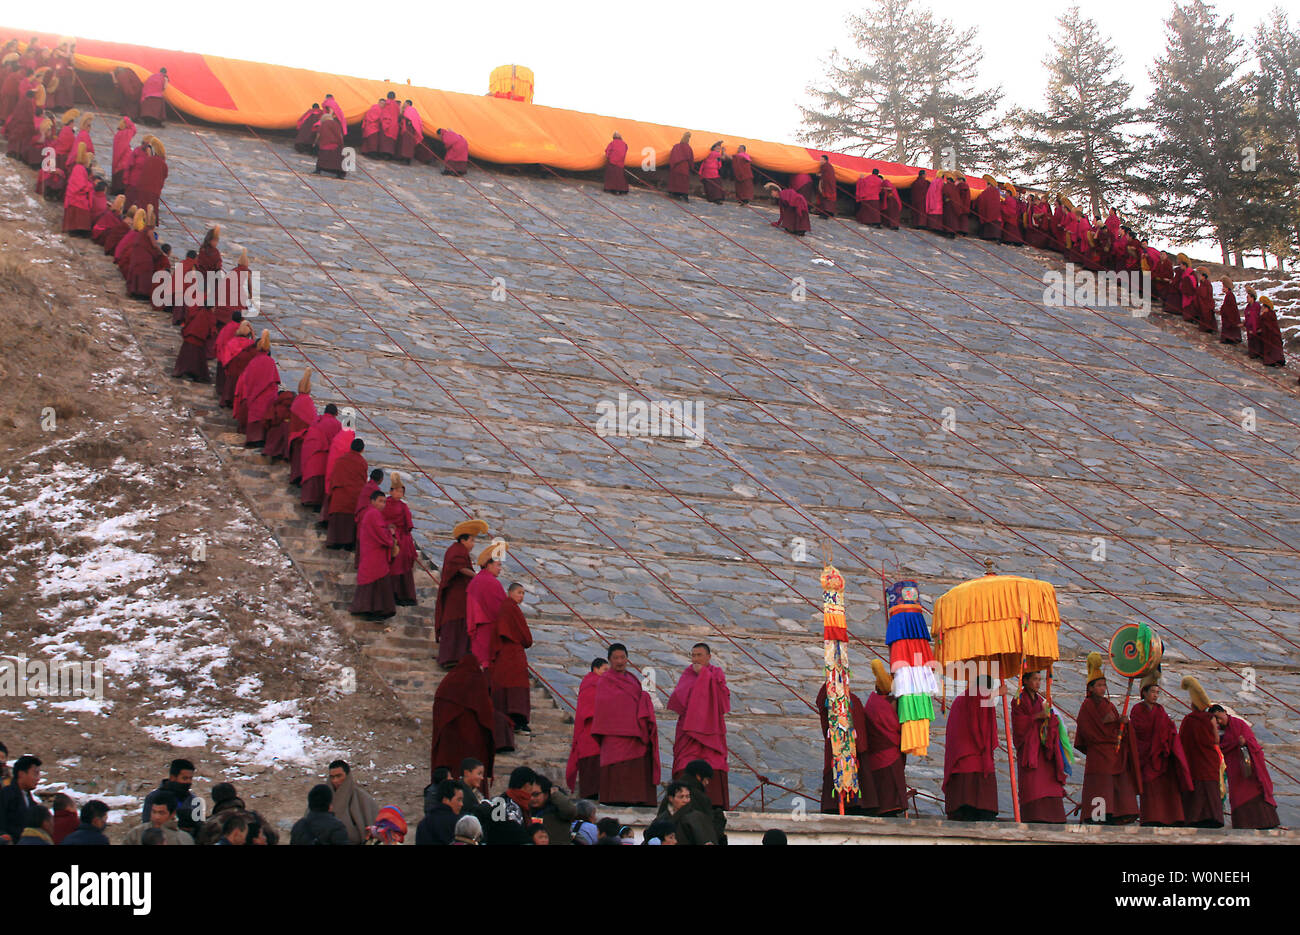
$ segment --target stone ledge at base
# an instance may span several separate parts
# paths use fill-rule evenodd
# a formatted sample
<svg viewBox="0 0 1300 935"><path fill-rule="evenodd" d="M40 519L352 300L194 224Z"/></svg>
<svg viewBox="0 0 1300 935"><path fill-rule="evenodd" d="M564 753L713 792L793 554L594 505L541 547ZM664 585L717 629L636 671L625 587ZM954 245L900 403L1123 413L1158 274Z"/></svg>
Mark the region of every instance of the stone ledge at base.
<svg viewBox="0 0 1300 935"><path fill-rule="evenodd" d="M1009 822L955 822L931 818L901 819L814 814L797 817L785 812L727 812L727 842L736 845L758 845L765 831L775 828L785 831L791 845L825 845L1020 844L1254 844L1267 845L1300 844L1300 831L1282 828L1263 831L1246 830L1142 827L1137 825L1103 826L1072 824L1061 826L1040 826ZM612 817L633 828L639 836L651 824L657 811L646 808L601 808L599 817Z"/></svg>

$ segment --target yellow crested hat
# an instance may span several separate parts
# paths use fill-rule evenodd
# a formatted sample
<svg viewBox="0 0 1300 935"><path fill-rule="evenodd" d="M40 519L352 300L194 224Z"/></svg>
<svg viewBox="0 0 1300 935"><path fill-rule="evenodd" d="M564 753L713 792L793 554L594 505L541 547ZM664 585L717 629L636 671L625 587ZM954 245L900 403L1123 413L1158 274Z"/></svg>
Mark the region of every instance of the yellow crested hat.
<svg viewBox="0 0 1300 935"><path fill-rule="evenodd" d="M1104 677L1102 667L1102 657L1100 652L1094 651L1089 653L1087 660L1087 673L1086 682L1090 684L1097 679Z"/></svg>
<svg viewBox="0 0 1300 935"><path fill-rule="evenodd" d="M893 683L892 676L889 671L883 660L878 658L871 661L871 668L875 678L875 683L877 691L883 694L889 694L892 690Z"/></svg>
<svg viewBox="0 0 1300 935"><path fill-rule="evenodd" d="M1208 695L1195 677L1185 676L1181 682L1181 687L1188 692L1190 701L1195 710L1204 711L1212 705Z"/></svg>
<svg viewBox="0 0 1300 935"><path fill-rule="evenodd" d="M477 561L480 567L484 567L493 560L503 560L508 551L508 544L504 541L499 541L491 544L481 551Z"/></svg>
<svg viewBox="0 0 1300 935"><path fill-rule="evenodd" d="M485 535L489 532L489 527L487 523L481 520L475 519L461 521L453 528L452 535L452 539L458 539L463 535L471 535L476 536Z"/></svg>

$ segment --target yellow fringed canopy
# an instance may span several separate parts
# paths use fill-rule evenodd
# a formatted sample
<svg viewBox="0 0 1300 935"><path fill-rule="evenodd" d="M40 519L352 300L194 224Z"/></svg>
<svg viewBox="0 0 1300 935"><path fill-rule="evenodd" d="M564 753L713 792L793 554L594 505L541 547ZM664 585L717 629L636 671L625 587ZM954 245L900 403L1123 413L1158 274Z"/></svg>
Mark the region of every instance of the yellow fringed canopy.
<svg viewBox="0 0 1300 935"><path fill-rule="evenodd" d="M1015 576L989 574L955 586L935 602L932 631L934 636L936 660L942 665L973 660L997 662L1004 677L1017 677L1021 671L1045 668L1059 658L1058 634L1060 618L1054 587L1048 582Z"/></svg>
<svg viewBox="0 0 1300 935"><path fill-rule="evenodd" d="M905 754L920 756L927 756L928 750L930 721L926 720L907 721L901 725L901 734L900 749Z"/></svg>

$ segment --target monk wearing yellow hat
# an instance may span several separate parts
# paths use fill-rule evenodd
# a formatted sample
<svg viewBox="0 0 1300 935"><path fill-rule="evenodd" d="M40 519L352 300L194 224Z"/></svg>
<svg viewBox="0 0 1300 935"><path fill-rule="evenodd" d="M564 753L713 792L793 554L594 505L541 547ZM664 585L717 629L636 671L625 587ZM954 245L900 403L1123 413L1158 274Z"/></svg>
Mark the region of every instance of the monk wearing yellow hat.
<svg viewBox="0 0 1300 935"><path fill-rule="evenodd" d="M860 757L859 782L872 782L876 793L876 807L869 813L884 817L905 816L907 787L905 775L906 757L901 751L902 733L895 702L891 698L893 679L884 660L872 659L871 667L875 678L875 690L867 696L864 706L864 724L867 743L866 757Z"/></svg>
<svg viewBox="0 0 1300 935"><path fill-rule="evenodd" d="M1196 678L1187 676L1182 679L1181 686L1188 694L1193 709L1184 717L1179 730L1179 735L1188 763L1193 788L1183 794L1184 821L1191 827L1223 827L1222 780L1222 759L1218 745L1218 733L1214 715L1209 712L1211 705L1210 699Z"/></svg>
<svg viewBox="0 0 1300 935"><path fill-rule="evenodd" d="M1175 725L1159 701L1160 696L1159 673L1151 672L1141 682L1141 701L1132 708L1131 725L1137 746L1142 773L1141 820L1142 825L1177 826L1184 824L1183 793L1191 791L1192 783L1187 759Z"/></svg>
<svg viewBox="0 0 1300 935"><path fill-rule="evenodd" d="M476 519L463 521L455 526L452 532L453 541L446 551L441 569L435 609L435 636L439 645L437 661L443 668L451 669L471 650L466 625L466 593L470 582L474 577L473 552L478 536L487 534L489 527L485 522Z"/></svg>
<svg viewBox="0 0 1300 935"><path fill-rule="evenodd" d="M1076 718L1075 750L1087 756L1080 799L1080 823L1125 824L1135 821L1139 815L1138 797L1141 781L1137 765L1137 753L1132 730L1127 728L1127 720L1107 697L1107 686L1102 669L1102 655L1093 651L1087 658L1087 694Z"/></svg>

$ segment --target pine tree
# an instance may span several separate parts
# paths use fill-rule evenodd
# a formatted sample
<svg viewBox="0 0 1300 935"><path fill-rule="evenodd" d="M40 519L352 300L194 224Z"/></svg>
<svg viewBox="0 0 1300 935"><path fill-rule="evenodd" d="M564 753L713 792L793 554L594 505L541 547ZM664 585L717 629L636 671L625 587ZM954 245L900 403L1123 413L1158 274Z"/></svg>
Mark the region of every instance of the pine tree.
<svg viewBox="0 0 1300 935"><path fill-rule="evenodd" d="M977 91L976 82L983 53L977 45L975 28L958 32L949 20L937 20L929 9L916 6L912 0L875 0L874 7L847 20L857 51L856 58L832 51L822 86L806 89L818 106L802 107L804 127L800 135L803 141L822 148L835 148L912 165L924 159L936 168L956 169L960 163L986 162L998 153L998 142L988 123L1002 96L1001 90Z"/></svg>
<svg viewBox="0 0 1300 935"><path fill-rule="evenodd" d="M1300 257L1300 163L1300 30L1291 29L1287 15L1279 8L1275 8L1269 19L1257 26L1254 45L1260 64L1260 71L1253 89L1254 120L1248 132L1251 144L1258 146L1261 153L1263 215L1253 227L1251 242L1242 247L1253 247L1274 253L1279 259Z"/></svg>
<svg viewBox="0 0 1300 935"><path fill-rule="evenodd" d="M1094 216L1105 207L1125 204L1130 190L1129 177L1141 160L1132 143L1132 134L1123 132L1134 124L1139 115L1129 102L1133 87L1117 75L1123 60L1092 19L1082 17L1077 6L1069 9L1058 19L1059 30L1053 52L1042 60L1048 74L1046 108L1041 111L1016 109L1010 114L1008 123L1019 132L1017 168L1031 177L1032 182L1052 185L1070 193L1086 193Z"/></svg>
<svg viewBox="0 0 1300 935"><path fill-rule="evenodd" d="M1150 73L1154 85L1145 118L1155 127L1143 142L1144 171L1136 185L1149 200L1142 213L1171 241L1185 243L1210 238L1219 241L1224 263L1229 263L1229 242L1248 226L1243 215L1252 183L1245 130L1249 77L1236 77L1243 61L1243 42L1231 32L1232 16L1221 18L1205 0L1192 0L1182 6L1176 3L1166 25L1167 44L1164 56L1157 59Z"/></svg>

